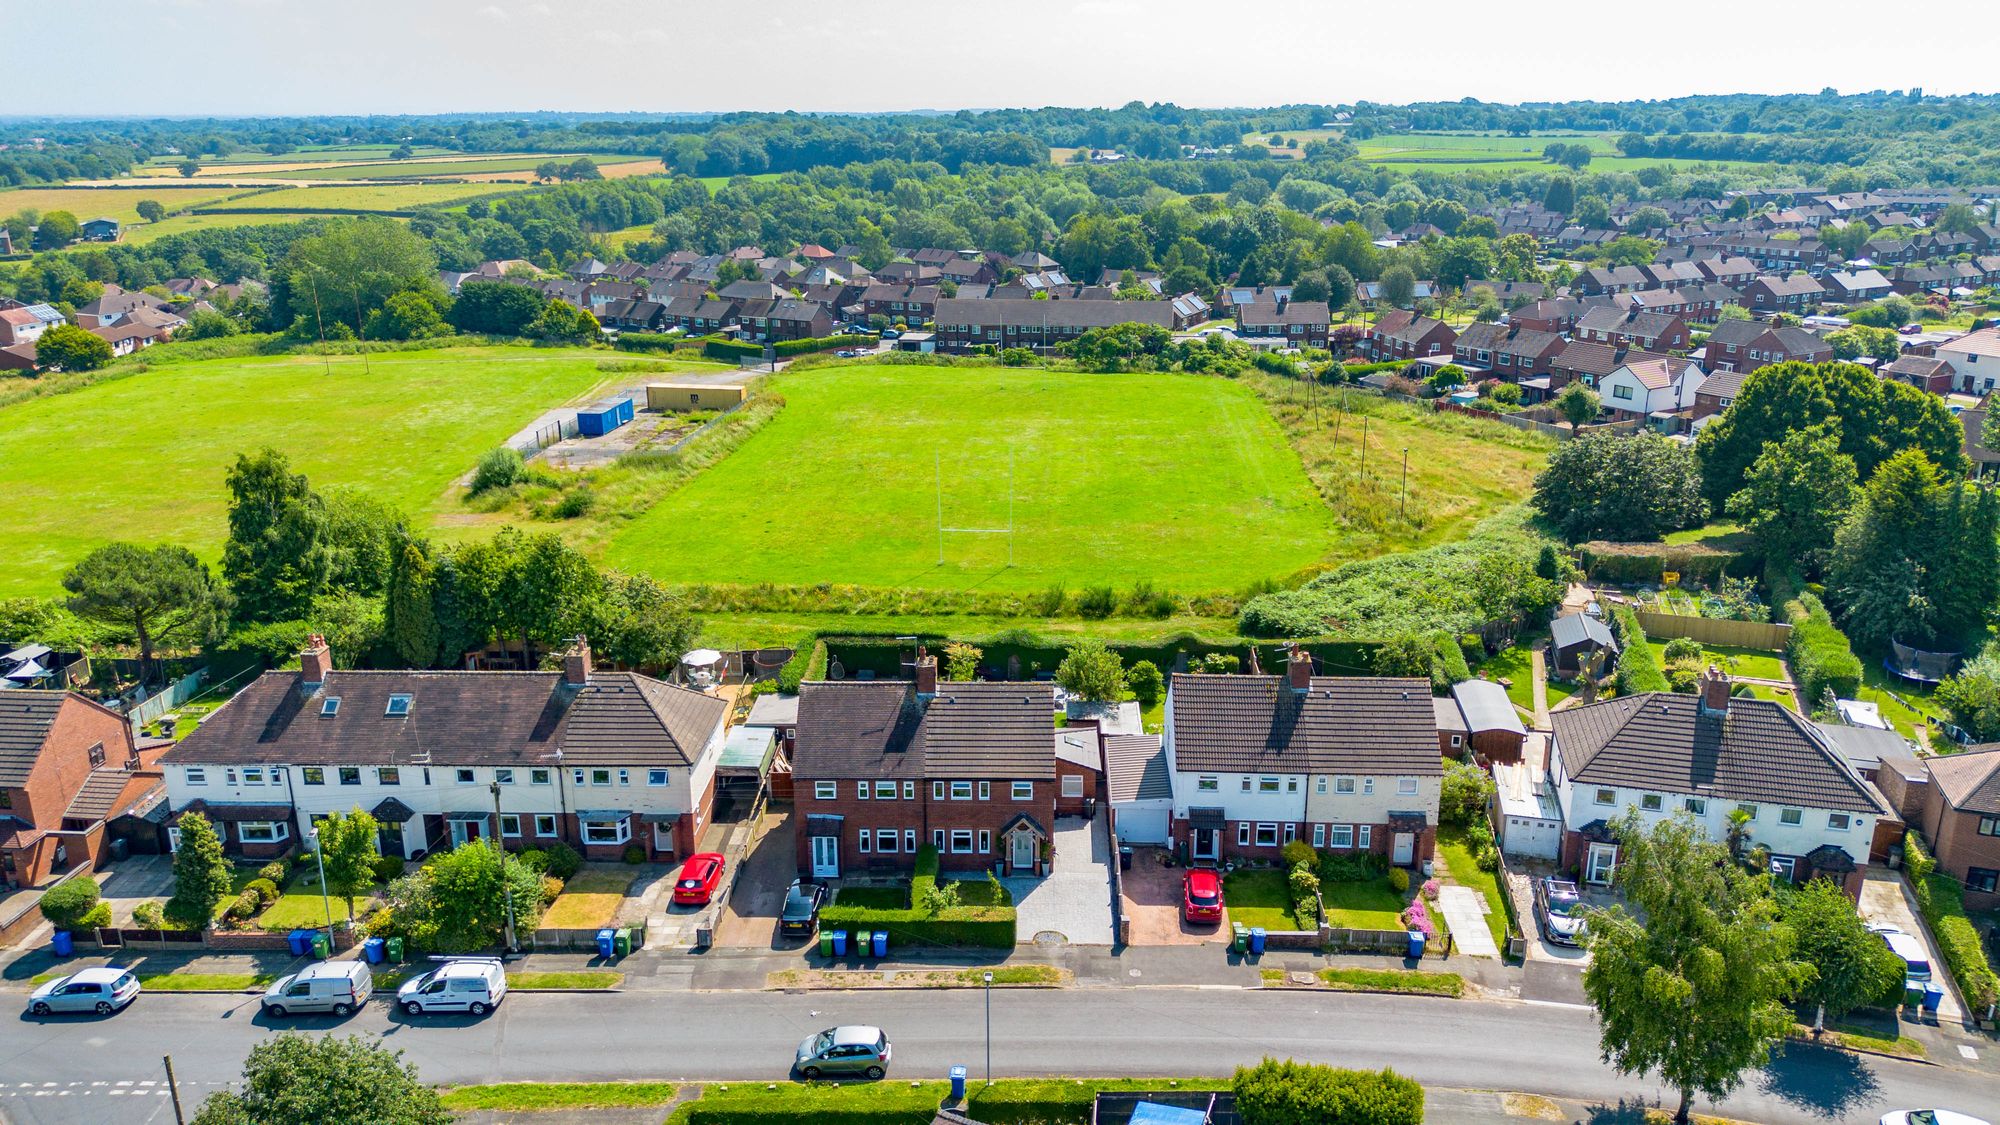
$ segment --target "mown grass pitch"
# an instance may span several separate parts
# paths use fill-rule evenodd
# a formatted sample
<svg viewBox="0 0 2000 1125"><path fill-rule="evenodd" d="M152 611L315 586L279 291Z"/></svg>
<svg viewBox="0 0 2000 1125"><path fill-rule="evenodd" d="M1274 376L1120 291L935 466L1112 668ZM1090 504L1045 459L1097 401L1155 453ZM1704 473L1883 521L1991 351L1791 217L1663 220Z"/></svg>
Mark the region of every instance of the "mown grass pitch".
<svg viewBox="0 0 2000 1125"><path fill-rule="evenodd" d="M1260 579L1282 578L1323 558L1334 542L1336 525L1265 406L1242 386L1214 377L1147 374L1108 375L1008 369L854 366L778 376L769 388L787 400L782 413L727 458L626 526L610 544L610 563L682 582L814 584L1025 591L1108 583L1125 590L1142 580L1179 593L1237 590ZM1004 528L1008 523L1012 458L1013 563L1006 534L947 533L940 565L938 467L942 465L943 523L957 527Z"/></svg>

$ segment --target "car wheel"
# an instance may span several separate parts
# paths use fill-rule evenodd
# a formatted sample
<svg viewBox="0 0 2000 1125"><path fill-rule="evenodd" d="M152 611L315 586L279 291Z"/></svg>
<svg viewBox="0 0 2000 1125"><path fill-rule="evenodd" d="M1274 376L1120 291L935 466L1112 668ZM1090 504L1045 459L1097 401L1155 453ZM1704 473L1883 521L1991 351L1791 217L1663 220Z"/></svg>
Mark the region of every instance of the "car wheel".
<svg viewBox="0 0 2000 1125"><path fill-rule="evenodd" d="M813 1066L802 1068L801 1075L808 1081L817 1081L821 1075L820 1068Z"/></svg>
<svg viewBox="0 0 2000 1125"><path fill-rule="evenodd" d="M488 1005L482 1002L473 1002L469 1007L469 1011L472 1015L479 1016L485 1015L490 1009Z"/></svg>
<svg viewBox="0 0 2000 1125"><path fill-rule="evenodd" d="M423 1014L423 1009L421 1004L415 1001L407 1001L402 1006L405 1013L411 1016L419 1016Z"/></svg>
<svg viewBox="0 0 2000 1125"><path fill-rule="evenodd" d="M99 1001L95 1006L95 1013L101 1016L108 1015L115 1010L113 1005L107 1001Z"/></svg>
<svg viewBox="0 0 2000 1125"><path fill-rule="evenodd" d="M346 1017L354 1010L352 1005L342 1002L333 1006L332 1013L338 1017Z"/></svg>
<svg viewBox="0 0 2000 1125"><path fill-rule="evenodd" d="M280 1005L267 1005L264 1009L265 1015L275 1018L284 1018L287 1014L286 1009Z"/></svg>
<svg viewBox="0 0 2000 1125"><path fill-rule="evenodd" d="M38 1002L33 1005L31 1010L33 1015L40 1016L47 1016L52 1014L52 1008L46 1003Z"/></svg>
<svg viewBox="0 0 2000 1125"><path fill-rule="evenodd" d="M885 1071L880 1065L868 1067L865 1073L868 1078L872 1080L878 1080L884 1077Z"/></svg>

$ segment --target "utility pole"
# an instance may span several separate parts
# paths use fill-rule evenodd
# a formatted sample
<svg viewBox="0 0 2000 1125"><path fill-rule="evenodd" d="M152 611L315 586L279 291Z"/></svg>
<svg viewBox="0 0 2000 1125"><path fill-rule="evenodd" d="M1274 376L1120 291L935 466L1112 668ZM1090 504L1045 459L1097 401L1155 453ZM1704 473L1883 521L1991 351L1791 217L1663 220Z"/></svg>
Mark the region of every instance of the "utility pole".
<svg viewBox="0 0 2000 1125"><path fill-rule="evenodd" d="M323 861L322 835L317 825L312 825L311 835L316 861L326 920L326 932L330 950L335 940L333 930L334 926Z"/></svg>
<svg viewBox="0 0 2000 1125"><path fill-rule="evenodd" d="M185 1119L179 1093L171 1055L164 1055L163 1059L176 1125L185 1125Z"/></svg>
<svg viewBox="0 0 2000 1125"><path fill-rule="evenodd" d="M317 292L317 267L313 272L308 274L314 301L316 322L319 336L322 347L322 355L326 374L331 375L330 360L324 330L323 316Z"/></svg>
<svg viewBox="0 0 2000 1125"><path fill-rule="evenodd" d="M1364 429L1362 437L1362 446L1360 468L1361 479L1365 482L1366 478L1366 463L1368 448L1368 418L1364 415Z"/></svg>
<svg viewBox="0 0 2000 1125"><path fill-rule="evenodd" d="M515 918L510 886L505 873L506 851L501 841L501 785L497 780L488 784L494 803L494 827L493 843L501 861L501 882L505 915L505 926L504 939L506 952L513 952L516 948Z"/></svg>
<svg viewBox="0 0 2000 1125"><path fill-rule="evenodd" d="M992 1084L991 1049L992 1042L991 1033L991 986L993 982L993 973L989 971L983 974L985 998L986 1046L986 1083L989 1088Z"/></svg>
<svg viewBox="0 0 2000 1125"><path fill-rule="evenodd" d="M1407 489L1408 447L1404 447L1402 457L1401 490L1401 498L1399 502L1399 518L1406 521Z"/></svg>

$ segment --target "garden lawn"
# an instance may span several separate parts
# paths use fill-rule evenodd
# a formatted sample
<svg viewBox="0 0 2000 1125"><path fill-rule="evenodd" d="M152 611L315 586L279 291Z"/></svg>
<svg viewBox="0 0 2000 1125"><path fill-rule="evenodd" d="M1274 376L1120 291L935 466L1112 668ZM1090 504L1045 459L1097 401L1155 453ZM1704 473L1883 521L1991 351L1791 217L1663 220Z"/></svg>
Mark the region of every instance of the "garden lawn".
<svg viewBox="0 0 2000 1125"><path fill-rule="evenodd" d="M540 925L546 928L575 929L602 928L610 925L624 901L633 877L632 869L624 866L586 865L564 884L563 891L543 914Z"/></svg>
<svg viewBox="0 0 2000 1125"><path fill-rule="evenodd" d="M1407 904L1407 896L1396 891L1385 877L1361 882L1322 882L1321 891L1330 926L1348 929L1399 930L1404 929L1400 916ZM1433 917L1442 923L1442 916L1433 910Z"/></svg>
<svg viewBox="0 0 2000 1125"><path fill-rule="evenodd" d="M270 932L288 932L295 929L322 928L327 924L329 904L334 922L349 922L350 916L345 902L340 896L328 894L323 900L317 883L310 886L304 885L302 874L295 874L276 900L251 922L258 928ZM357 905L365 915L372 900L370 896L357 898ZM311 867L309 862L301 866Z"/></svg>
<svg viewBox="0 0 2000 1125"><path fill-rule="evenodd" d="M1476 890L1485 900L1489 908L1485 916L1487 925L1497 948L1504 954L1508 947L1508 925L1507 904L1496 873L1483 870L1477 864L1467 841L1465 828L1456 826L1441 826L1437 833L1437 848L1453 883Z"/></svg>
<svg viewBox="0 0 2000 1125"><path fill-rule="evenodd" d="M1283 870L1272 868L1246 868L1227 873L1224 878L1224 898L1228 922L1250 928L1261 927L1267 930L1298 930L1304 926L1293 914L1287 875Z"/></svg>
<svg viewBox="0 0 2000 1125"><path fill-rule="evenodd" d="M1724 646L1703 645L1704 666L1710 663L1716 664L1733 677L1788 681L1788 675L1781 655L1770 651ZM1648 642L1663 668L1666 664L1665 653L1667 641L1649 638Z"/></svg>
<svg viewBox="0 0 2000 1125"><path fill-rule="evenodd" d="M404 511L421 511L489 451L550 407L585 399L607 379L628 378L599 369L605 352L518 348L460 348L360 356L334 357L329 375L318 355L236 358L180 363L0 408L0 535L14 562L0 577L0 596L56 594L62 572L92 549L113 539L177 543L214 562L226 536L225 472L237 455L272 445L317 487L354 486Z"/></svg>
<svg viewBox="0 0 2000 1125"><path fill-rule="evenodd" d="M1526 643L1518 643L1490 657L1478 666L1477 672L1485 678L1497 682L1504 679L1510 681L1507 691L1508 697L1513 704L1529 713L1533 713L1534 703L1532 652Z"/></svg>
<svg viewBox="0 0 2000 1125"><path fill-rule="evenodd" d="M626 569L703 583L854 584L871 587L1036 592L1057 583L1130 587L1141 581L1181 594L1237 590L1262 579L1282 579L1321 560L1335 544L1333 515L1315 492L1266 409L1237 381L1189 375L1080 373L976 367L877 366L865 364L776 376L767 389L786 400L781 412L728 455L626 525L612 538L606 561ZM961 528L1015 527L1010 563L1007 534L947 534L940 564L938 469L943 466L943 522Z"/></svg>
<svg viewBox="0 0 2000 1125"><path fill-rule="evenodd" d="M1934 700L1927 689L1919 689L1895 676L1883 667L1879 655L1857 654L1862 664L1862 685L1857 694L1859 699L1876 704L1883 718L1903 737L1915 740L1918 730L1926 727L1933 721L1948 721L1947 713ZM1947 752L1956 747L1948 738L1933 739L1933 748Z"/></svg>

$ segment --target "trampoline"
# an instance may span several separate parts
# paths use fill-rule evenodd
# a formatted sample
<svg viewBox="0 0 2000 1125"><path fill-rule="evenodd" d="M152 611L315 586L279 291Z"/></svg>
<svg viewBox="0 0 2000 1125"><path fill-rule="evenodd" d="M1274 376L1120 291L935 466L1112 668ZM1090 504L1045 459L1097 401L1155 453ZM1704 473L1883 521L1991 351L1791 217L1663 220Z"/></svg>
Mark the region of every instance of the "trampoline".
<svg viewBox="0 0 2000 1125"><path fill-rule="evenodd" d="M1917 649L1892 637L1889 654L1884 660L1885 669L1907 681L1934 686L1950 675L1961 657L1960 653L1935 652Z"/></svg>

